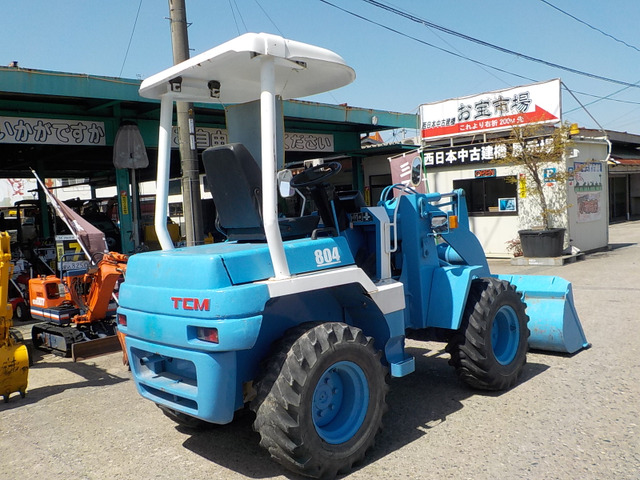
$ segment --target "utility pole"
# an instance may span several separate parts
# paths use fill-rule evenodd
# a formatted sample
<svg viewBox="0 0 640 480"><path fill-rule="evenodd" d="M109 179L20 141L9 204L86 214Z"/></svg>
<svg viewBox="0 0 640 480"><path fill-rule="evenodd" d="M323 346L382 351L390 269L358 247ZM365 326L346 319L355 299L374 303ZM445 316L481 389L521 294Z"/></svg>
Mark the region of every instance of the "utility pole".
<svg viewBox="0 0 640 480"><path fill-rule="evenodd" d="M193 104L186 102L176 102L177 121L179 136L179 148L181 161L182 181L181 180L187 245L191 246L203 243L203 228L198 159L195 140L195 126L193 110ZM174 65L190 58L187 28L185 0L169 0L171 33Z"/></svg>

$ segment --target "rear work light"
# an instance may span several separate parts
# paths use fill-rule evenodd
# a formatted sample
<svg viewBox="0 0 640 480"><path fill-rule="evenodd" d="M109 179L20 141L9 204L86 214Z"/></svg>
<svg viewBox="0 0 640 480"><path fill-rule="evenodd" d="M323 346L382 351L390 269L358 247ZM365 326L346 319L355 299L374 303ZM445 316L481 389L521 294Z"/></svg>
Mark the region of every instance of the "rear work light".
<svg viewBox="0 0 640 480"><path fill-rule="evenodd" d="M118 314L117 319L117 321L118 325L127 326L127 319L126 315L120 314Z"/></svg>
<svg viewBox="0 0 640 480"><path fill-rule="evenodd" d="M201 327L197 327L197 338L203 341L219 344L218 330L215 328Z"/></svg>

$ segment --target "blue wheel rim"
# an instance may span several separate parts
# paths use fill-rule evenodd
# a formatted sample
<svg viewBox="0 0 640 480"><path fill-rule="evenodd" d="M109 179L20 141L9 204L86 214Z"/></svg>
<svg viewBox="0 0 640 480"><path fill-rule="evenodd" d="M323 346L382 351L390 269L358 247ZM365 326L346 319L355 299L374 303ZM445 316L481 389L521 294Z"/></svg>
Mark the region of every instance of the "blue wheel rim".
<svg viewBox="0 0 640 480"><path fill-rule="evenodd" d="M504 306L499 309L494 318L492 326L491 336L493 352L496 359L501 365L507 365L511 363L516 356L519 347L520 335L520 327L518 317L513 308L508 306Z"/></svg>
<svg viewBox="0 0 640 480"><path fill-rule="evenodd" d="M342 361L333 365L324 372L320 378L313 393L312 406L312 418L317 433L325 441L330 444L341 444L352 438L357 432L365 419L369 402L369 386L363 370L355 363L348 361Z"/></svg>

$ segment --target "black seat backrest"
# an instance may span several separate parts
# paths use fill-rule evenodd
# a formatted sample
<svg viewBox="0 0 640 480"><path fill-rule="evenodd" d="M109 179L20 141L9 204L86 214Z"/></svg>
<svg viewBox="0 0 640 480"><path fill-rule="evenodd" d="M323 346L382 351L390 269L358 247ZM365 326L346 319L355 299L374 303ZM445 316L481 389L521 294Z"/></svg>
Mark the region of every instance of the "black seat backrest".
<svg viewBox="0 0 640 480"><path fill-rule="evenodd" d="M219 146L211 147L203 151L203 163L213 199L218 215L220 226L231 235L235 230L262 231L261 202L261 169L249 151L240 143Z"/></svg>
<svg viewBox="0 0 640 480"><path fill-rule="evenodd" d="M243 144L234 143L225 145L212 147L205 150L202 155L206 176L217 212L219 224L229 240L248 241L265 241L265 236L261 212L262 201L261 192L261 168ZM310 235L317 226L319 217L315 216L279 219L279 225L283 239L299 238Z"/></svg>
<svg viewBox="0 0 640 480"><path fill-rule="evenodd" d="M348 190L350 191L337 191L334 199L334 203L339 226L340 230L344 230L348 228L349 222L348 214L360 212L362 208L366 206L363 195L360 191Z"/></svg>

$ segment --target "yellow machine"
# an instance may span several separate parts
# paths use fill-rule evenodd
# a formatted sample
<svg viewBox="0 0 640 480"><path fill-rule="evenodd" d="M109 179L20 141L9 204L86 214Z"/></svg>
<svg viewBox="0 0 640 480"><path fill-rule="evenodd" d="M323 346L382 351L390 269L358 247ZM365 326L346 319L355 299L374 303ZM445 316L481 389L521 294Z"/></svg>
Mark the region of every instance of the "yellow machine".
<svg viewBox="0 0 640 480"><path fill-rule="evenodd" d="M24 399L26 392L28 378L29 362L27 347L23 344L16 342L12 336L10 330L13 324L12 318L13 314L12 307L8 300L8 288L9 280L12 270L10 244L10 235L6 232L0 232L0 394L7 403L12 392L19 392Z"/></svg>

